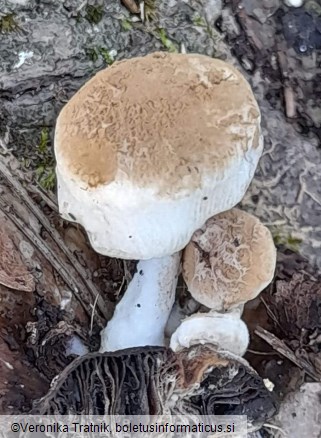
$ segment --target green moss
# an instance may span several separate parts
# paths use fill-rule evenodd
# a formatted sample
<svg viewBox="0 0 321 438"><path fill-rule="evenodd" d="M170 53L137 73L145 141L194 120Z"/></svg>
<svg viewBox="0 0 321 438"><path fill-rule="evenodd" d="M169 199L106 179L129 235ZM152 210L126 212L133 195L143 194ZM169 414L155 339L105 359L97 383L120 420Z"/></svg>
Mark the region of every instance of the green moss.
<svg viewBox="0 0 321 438"><path fill-rule="evenodd" d="M40 154L46 154L48 149L49 135L49 133L48 128L43 128L41 132L40 139L38 147L38 152L39 150Z"/></svg>
<svg viewBox="0 0 321 438"><path fill-rule="evenodd" d="M98 24L101 20L103 16L103 7L100 5L95 5L97 6L92 5L88 5L86 8L86 13L85 17L89 23L94 24Z"/></svg>
<svg viewBox="0 0 321 438"><path fill-rule="evenodd" d="M87 48L86 50L86 54L89 59L93 62L95 62L101 57L107 65L109 65L113 64L114 60L114 58L112 54L112 51L107 49L103 47L93 47L91 48Z"/></svg>
<svg viewBox="0 0 321 438"><path fill-rule="evenodd" d="M86 50L86 54L89 59L93 62L95 62L97 61L99 57L99 53L97 49L93 48L89 48L87 49Z"/></svg>
<svg viewBox="0 0 321 438"><path fill-rule="evenodd" d="M295 252L299 252L301 243L302 243L302 239L294 237L289 233L284 232L280 229L272 228L271 231L275 245L278 246L283 246Z"/></svg>
<svg viewBox="0 0 321 438"><path fill-rule="evenodd" d="M178 51L174 43L168 38L166 34L165 29L161 28L159 28L157 32L159 38L164 46L165 47L167 48L169 52L178 52Z"/></svg>
<svg viewBox="0 0 321 438"><path fill-rule="evenodd" d="M55 186L56 181L55 168L55 164L53 154L50 145L49 132L48 128L43 128L40 134L39 144L38 144L36 152L37 156L37 166L35 170L36 177L39 184L46 190L53 190ZM31 163L25 163L30 164Z"/></svg>
<svg viewBox="0 0 321 438"><path fill-rule="evenodd" d="M0 32L3 33L8 33L16 31L18 29L18 25L15 19L15 15L13 12L12 14L8 14L0 18Z"/></svg>
<svg viewBox="0 0 321 438"><path fill-rule="evenodd" d="M204 18L197 14L193 17L193 23L195 26L202 27L207 27L207 24Z"/></svg>
<svg viewBox="0 0 321 438"><path fill-rule="evenodd" d="M132 24L129 20L125 19L123 19L122 21L121 19L121 24L122 28L124 31L128 31L132 29Z"/></svg>
<svg viewBox="0 0 321 438"><path fill-rule="evenodd" d="M36 172L36 173L39 184L46 190L54 190L56 183L56 177L54 165L50 167L47 167L47 169L41 169L41 173L39 173L39 167ZM38 170L38 175L37 173Z"/></svg>
<svg viewBox="0 0 321 438"><path fill-rule="evenodd" d="M99 51L100 54L104 60L106 64L110 65L113 64L114 60L113 56L110 53L110 51L104 48L100 48Z"/></svg>

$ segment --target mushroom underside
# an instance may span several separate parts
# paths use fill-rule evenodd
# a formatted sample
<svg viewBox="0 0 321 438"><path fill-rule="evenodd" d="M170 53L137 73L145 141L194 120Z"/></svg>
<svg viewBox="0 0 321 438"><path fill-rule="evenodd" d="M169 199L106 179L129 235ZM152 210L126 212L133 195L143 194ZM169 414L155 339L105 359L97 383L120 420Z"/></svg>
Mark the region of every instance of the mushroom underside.
<svg viewBox="0 0 321 438"><path fill-rule="evenodd" d="M47 395L35 404L33 413L45 415L50 414L58 414L133 415L189 414L204 415L247 415L251 424L262 423L276 412L275 404L263 381L245 361L234 358L222 358L213 352L217 365L200 371L202 367L195 369L195 356L200 350L185 350L182 356L169 349L160 347L149 347L147 348L134 348L113 353L89 354L76 360L63 371ZM196 373L200 377L198 382L194 381ZM202 349L207 347L201 346L200 351L202 357ZM185 360L190 351L190 359ZM204 362L201 356L199 364Z"/></svg>

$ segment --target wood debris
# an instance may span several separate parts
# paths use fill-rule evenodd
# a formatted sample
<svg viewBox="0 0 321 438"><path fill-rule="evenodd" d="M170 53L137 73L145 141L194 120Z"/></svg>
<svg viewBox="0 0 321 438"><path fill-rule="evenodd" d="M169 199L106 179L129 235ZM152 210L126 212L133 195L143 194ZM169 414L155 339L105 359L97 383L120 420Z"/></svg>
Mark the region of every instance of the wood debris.
<svg viewBox="0 0 321 438"><path fill-rule="evenodd" d="M140 12L140 8L135 1L136 0L121 0L123 4L131 13L135 14L139 14Z"/></svg>
<svg viewBox="0 0 321 438"><path fill-rule="evenodd" d="M13 242L7 233L4 218L0 218L0 283L8 288L26 292L33 292L35 289L35 281L33 275L29 272Z"/></svg>

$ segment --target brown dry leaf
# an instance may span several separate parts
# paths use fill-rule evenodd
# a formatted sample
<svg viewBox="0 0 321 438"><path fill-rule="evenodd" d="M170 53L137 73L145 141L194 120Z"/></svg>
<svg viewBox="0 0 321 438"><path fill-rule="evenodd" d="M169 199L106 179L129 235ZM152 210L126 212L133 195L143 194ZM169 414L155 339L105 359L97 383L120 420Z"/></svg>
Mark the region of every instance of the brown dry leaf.
<svg viewBox="0 0 321 438"><path fill-rule="evenodd" d="M0 284L1 284L11 289L28 292L33 292L35 289L35 284L33 276L30 273L23 262L19 253L15 247L13 242L6 231L5 222L4 218L0 218Z"/></svg>

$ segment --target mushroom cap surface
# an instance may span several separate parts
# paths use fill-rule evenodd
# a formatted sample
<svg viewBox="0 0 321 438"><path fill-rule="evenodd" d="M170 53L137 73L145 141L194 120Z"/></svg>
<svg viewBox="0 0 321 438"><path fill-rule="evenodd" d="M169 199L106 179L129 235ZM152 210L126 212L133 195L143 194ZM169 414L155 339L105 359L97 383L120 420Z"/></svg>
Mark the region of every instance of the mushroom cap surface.
<svg viewBox="0 0 321 438"><path fill-rule="evenodd" d="M218 351L226 351L238 356L243 356L247 349L249 341L249 334L245 323L240 318L239 312L225 313L218 313L213 311L208 313L197 313L185 319L176 330L173 334L170 341L170 348L174 351L179 351L185 348L188 348L194 345L205 344L212 344L216 347Z"/></svg>
<svg viewBox="0 0 321 438"><path fill-rule="evenodd" d="M256 297L273 279L276 263L276 250L271 233L255 216L235 208L208 219L202 228L194 233L190 242L185 249L183 255L183 277L193 298L205 306L218 311L233 309Z"/></svg>
<svg viewBox="0 0 321 438"><path fill-rule="evenodd" d="M269 392L261 379L245 360L216 352L211 345L198 345L177 353L162 347L141 347L103 354L95 353L78 358L68 365L54 381L47 395L34 404L33 414L50 415L56 414L65 415L71 414L96 415L148 415L179 414L214 415L218 412L222 415L248 415L248 423L264 421L275 413L275 404Z"/></svg>
<svg viewBox="0 0 321 438"><path fill-rule="evenodd" d="M62 110L57 121L55 137L55 153L57 164L58 196L60 213L66 218L82 224L86 229L93 248L102 254L127 259L146 259L174 253L186 246L193 232L211 216L234 206L241 200L252 178L263 147L260 125L260 112L250 86L240 72L226 62L201 55L185 54L154 53L148 56L121 61L98 73L77 92Z"/></svg>

